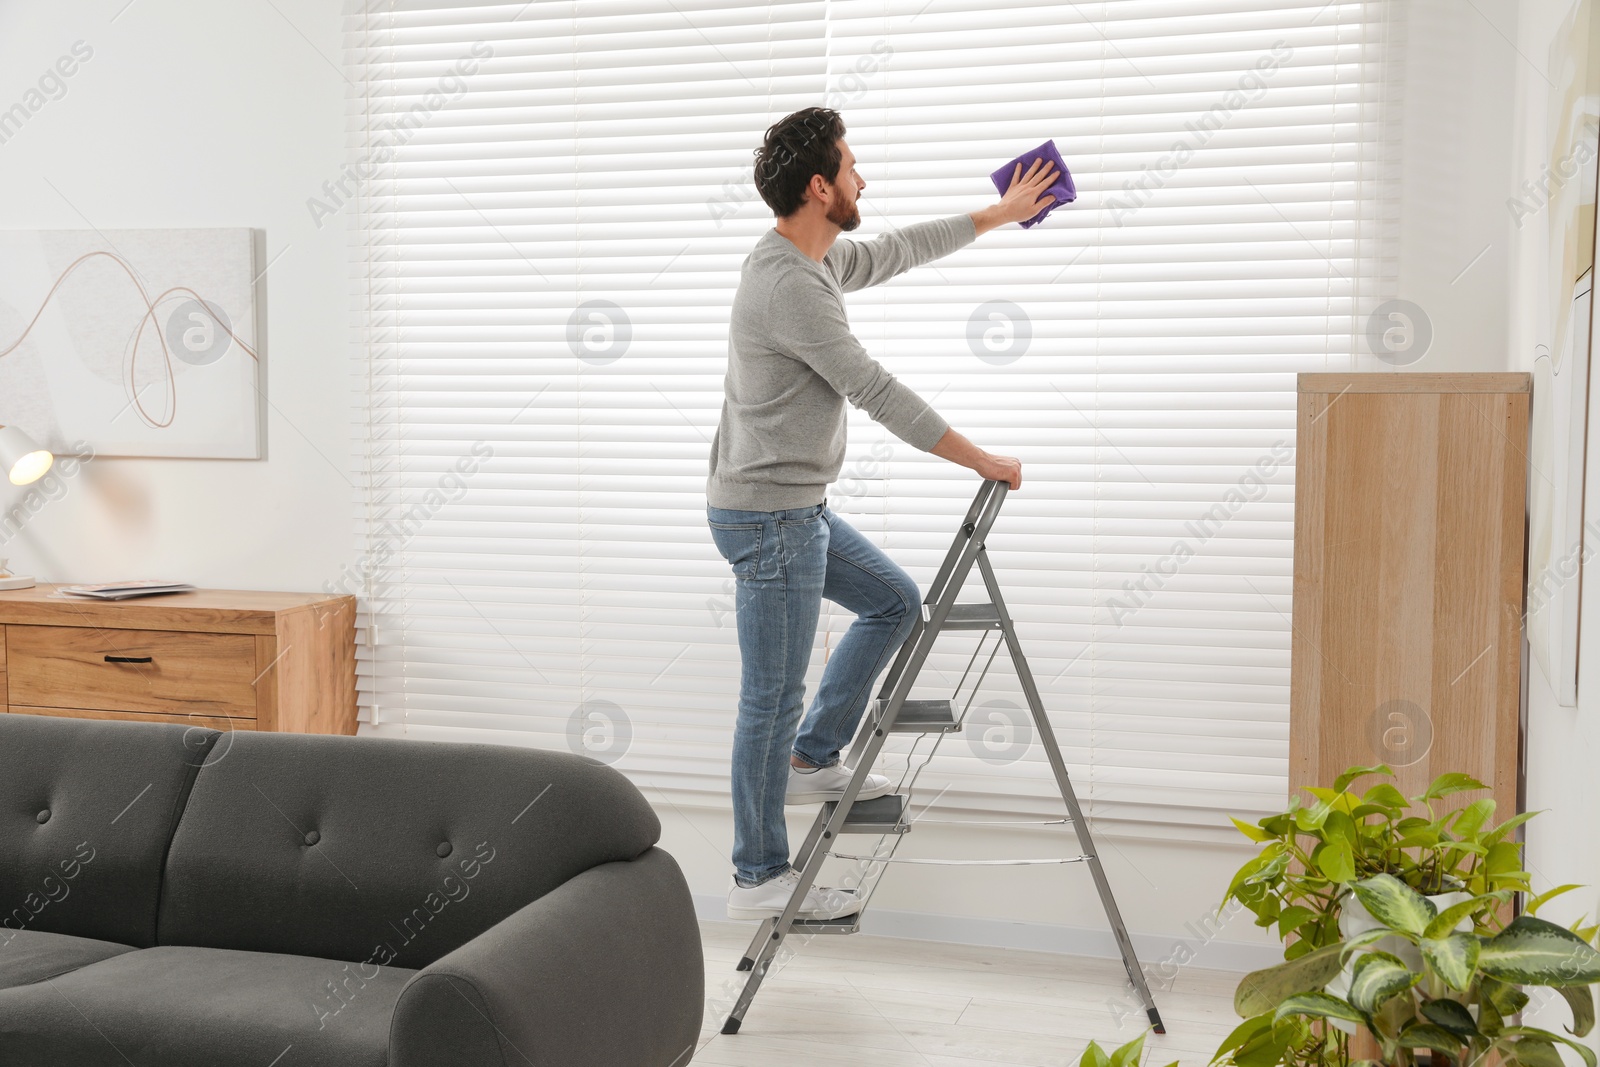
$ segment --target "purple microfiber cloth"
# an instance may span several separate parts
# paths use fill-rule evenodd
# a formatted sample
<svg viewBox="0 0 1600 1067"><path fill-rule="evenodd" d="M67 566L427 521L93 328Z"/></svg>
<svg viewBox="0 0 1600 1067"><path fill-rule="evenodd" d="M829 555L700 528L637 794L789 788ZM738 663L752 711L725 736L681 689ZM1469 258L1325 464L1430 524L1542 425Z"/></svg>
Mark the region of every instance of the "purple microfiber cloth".
<svg viewBox="0 0 1600 1067"><path fill-rule="evenodd" d="M996 170L990 177L1003 197L1012 184L1014 171L1019 162L1022 166L1021 174L1025 177L1035 160L1042 158L1049 164L1054 164L1058 172L1055 182L1040 194L1048 193L1056 198L1033 217L1020 223L1023 228L1030 228L1043 220L1051 211L1065 203L1075 200L1076 194L1074 183L1052 139Z"/></svg>

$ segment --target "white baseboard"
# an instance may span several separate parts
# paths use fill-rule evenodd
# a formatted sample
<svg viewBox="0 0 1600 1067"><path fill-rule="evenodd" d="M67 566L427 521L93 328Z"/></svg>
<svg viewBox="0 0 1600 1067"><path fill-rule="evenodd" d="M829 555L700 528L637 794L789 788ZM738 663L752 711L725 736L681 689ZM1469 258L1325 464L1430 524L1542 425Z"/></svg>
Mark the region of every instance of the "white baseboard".
<svg viewBox="0 0 1600 1067"><path fill-rule="evenodd" d="M875 909L870 909L862 920L861 932L867 934L946 943L1049 952L1086 957L1119 959L1119 953L1110 929L1092 929L1053 924ZM1153 980L1160 974L1188 966L1243 973L1266 967L1282 961L1281 947L1208 937L1198 930L1181 935L1129 934L1145 971ZM692 894L697 916L702 921L728 922L724 895ZM739 923L750 928L753 936L754 923Z"/></svg>

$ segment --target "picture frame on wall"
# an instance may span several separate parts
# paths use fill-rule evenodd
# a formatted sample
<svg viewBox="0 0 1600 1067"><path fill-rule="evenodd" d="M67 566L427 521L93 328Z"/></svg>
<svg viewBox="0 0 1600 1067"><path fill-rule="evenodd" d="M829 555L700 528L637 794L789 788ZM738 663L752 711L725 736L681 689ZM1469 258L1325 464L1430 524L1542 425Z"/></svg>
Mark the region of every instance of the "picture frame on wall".
<svg viewBox="0 0 1600 1067"><path fill-rule="evenodd" d="M74 454L87 446L97 456L260 459L260 366L254 286L255 234L248 228L0 231L0 425L16 425L47 449Z"/></svg>

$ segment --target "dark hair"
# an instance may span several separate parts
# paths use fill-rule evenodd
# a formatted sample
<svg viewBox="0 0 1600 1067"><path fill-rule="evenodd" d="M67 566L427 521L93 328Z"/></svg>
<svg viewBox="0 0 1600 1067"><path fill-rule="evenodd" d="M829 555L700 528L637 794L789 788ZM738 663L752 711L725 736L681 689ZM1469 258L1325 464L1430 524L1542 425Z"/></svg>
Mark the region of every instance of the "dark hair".
<svg viewBox="0 0 1600 1067"><path fill-rule="evenodd" d="M811 176L821 174L830 184L836 181L842 164L842 154L838 143L845 133L845 124L837 111L823 107L811 107L792 113L767 129L762 147L755 150L754 181L759 195L778 217L788 217L800 209Z"/></svg>

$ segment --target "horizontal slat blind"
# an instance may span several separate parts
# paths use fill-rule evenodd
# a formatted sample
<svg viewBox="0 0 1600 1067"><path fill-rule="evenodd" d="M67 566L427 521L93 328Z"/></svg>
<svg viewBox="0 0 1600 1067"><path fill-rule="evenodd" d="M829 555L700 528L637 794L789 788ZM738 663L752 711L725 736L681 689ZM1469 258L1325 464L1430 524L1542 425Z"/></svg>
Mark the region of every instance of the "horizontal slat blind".
<svg viewBox="0 0 1600 1067"><path fill-rule="evenodd" d="M1008 499L989 549L1078 788L1092 816L1115 832L1196 837L1281 802L1285 787L1295 372L1349 367L1364 253L1381 0L1128 0L1070 5L966 0L807 0L793 3L540 0L537 4L392 3L348 15L354 153L369 175L353 204L364 449L361 696L366 731L575 748L612 762L660 801L725 805L738 672L731 578L705 530L703 485L726 361L727 314L744 256L773 220L751 185L751 152L772 120L812 103L841 109L866 185L859 238L992 202L991 169L1051 136L1074 172L1080 198L1029 231L1007 226L949 257L847 298L854 330L875 356L983 448L1024 458L1025 485ZM917 784L928 820L1058 818L1049 770L1002 652L959 735L947 738ZM976 485L971 473L915 451L852 409L849 458L828 500L926 585ZM953 634L928 663L926 696L954 686L976 638ZM808 692L850 618L829 608L817 639Z"/></svg>

